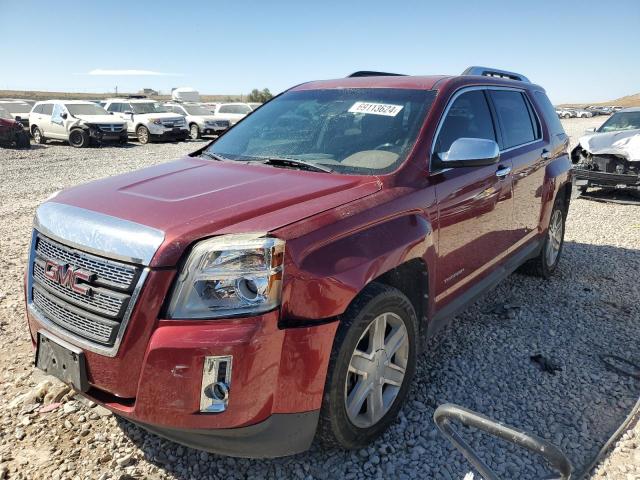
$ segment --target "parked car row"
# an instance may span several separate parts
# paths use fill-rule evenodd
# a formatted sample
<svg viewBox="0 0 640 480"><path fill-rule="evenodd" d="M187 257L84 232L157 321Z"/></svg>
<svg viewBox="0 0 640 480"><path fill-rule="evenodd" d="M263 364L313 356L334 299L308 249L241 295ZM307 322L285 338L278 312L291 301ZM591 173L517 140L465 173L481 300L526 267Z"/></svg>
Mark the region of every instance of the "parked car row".
<svg viewBox="0 0 640 480"><path fill-rule="evenodd" d="M600 115L610 115L622 109L622 107L616 106L588 106L584 108L564 107L556 107L555 110L557 115L561 118L588 118Z"/></svg>
<svg viewBox="0 0 640 480"><path fill-rule="evenodd" d="M118 143L125 144L132 138L144 144L154 141L165 140L181 141L219 135L257 108L261 104L231 103L205 104L198 102L188 102L174 101L163 103L141 96L129 97L120 97L103 100L51 100L35 102L33 106L28 101L9 99L0 100L4 130L8 118L19 124L28 133L16 141L13 133L4 131L0 134L3 145L7 143L5 137L13 139L8 143L24 146L29 144L29 133L36 143L43 144L50 140L62 140L77 148L87 147L93 144Z"/></svg>

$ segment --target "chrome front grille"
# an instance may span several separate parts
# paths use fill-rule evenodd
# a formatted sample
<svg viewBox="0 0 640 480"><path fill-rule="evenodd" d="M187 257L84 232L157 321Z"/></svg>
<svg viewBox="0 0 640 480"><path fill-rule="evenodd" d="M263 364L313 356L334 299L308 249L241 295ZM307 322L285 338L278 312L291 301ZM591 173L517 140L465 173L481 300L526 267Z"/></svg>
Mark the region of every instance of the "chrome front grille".
<svg viewBox="0 0 640 480"><path fill-rule="evenodd" d="M124 129L124 125L122 124L100 124L99 126L100 130L106 133L118 133L123 131Z"/></svg>
<svg viewBox="0 0 640 480"><path fill-rule="evenodd" d="M162 122L163 126L164 126L168 128L178 127L182 127L186 125L185 118L183 117L176 117L178 118L163 119Z"/></svg>
<svg viewBox="0 0 640 480"><path fill-rule="evenodd" d="M35 233L30 269L29 288L31 306L43 318L58 329L83 343L95 346L102 349L117 348L116 341L121 337L140 286L143 281L143 267L108 259L63 245L41 234ZM82 278L68 281L79 270L88 276L88 281ZM60 268L60 275L56 277L55 268Z"/></svg>
<svg viewBox="0 0 640 480"><path fill-rule="evenodd" d="M36 249L37 256L44 259L51 259L65 262L79 268L83 268L91 272L96 276L95 283L101 285L112 287L120 290L129 291L132 289L139 273L139 269L132 265L106 259L69 248L60 244L41 235L38 235Z"/></svg>

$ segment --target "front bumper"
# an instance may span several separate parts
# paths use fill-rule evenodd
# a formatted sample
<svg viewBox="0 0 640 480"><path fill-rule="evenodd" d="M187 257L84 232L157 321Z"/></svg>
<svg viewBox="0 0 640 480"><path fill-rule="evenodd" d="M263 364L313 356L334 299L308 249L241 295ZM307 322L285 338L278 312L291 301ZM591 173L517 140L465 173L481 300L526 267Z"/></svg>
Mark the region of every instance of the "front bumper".
<svg viewBox="0 0 640 480"><path fill-rule="evenodd" d="M275 414L260 423L245 427L231 429L213 430L192 429L188 430L179 430L134 422L148 431L162 437L187 446L223 455L248 458L271 458L291 455L305 451L310 447L313 441L319 417L319 410L309 412L288 414Z"/></svg>
<svg viewBox="0 0 640 480"><path fill-rule="evenodd" d="M162 131L158 129L154 131L150 131L150 135L153 140L184 140L190 137L190 133L188 129L184 128L174 128L172 129L166 129Z"/></svg>
<svg viewBox="0 0 640 480"><path fill-rule="evenodd" d="M121 416L143 426L153 432L189 446L233 456L272 457L292 454L308 449L314 436L337 322L307 327L283 329L278 327L279 313L275 311L253 317L204 321L186 320L158 320L157 316L173 276L169 271L150 272L128 325L118 352L113 358L84 349L89 389L84 395ZM200 402L204 357L232 355L233 366L227 410L217 413L200 413ZM38 330L48 330L28 311L29 326L34 344Z"/></svg>
<svg viewBox="0 0 640 480"><path fill-rule="evenodd" d="M640 189L640 175L630 174L623 174L611 173L581 168L574 168L574 182L577 187L608 187L625 188Z"/></svg>

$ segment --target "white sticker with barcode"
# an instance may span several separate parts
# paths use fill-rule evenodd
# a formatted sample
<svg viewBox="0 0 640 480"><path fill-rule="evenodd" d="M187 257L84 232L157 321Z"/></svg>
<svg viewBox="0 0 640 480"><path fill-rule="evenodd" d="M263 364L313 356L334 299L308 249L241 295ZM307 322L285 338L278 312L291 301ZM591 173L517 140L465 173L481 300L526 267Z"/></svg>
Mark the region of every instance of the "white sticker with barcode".
<svg viewBox="0 0 640 480"><path fill-rule="evenodd" d="M389 116L395 116L402 110L403 106L399 105L385 104L380 103L364 102L356 102L348 111L352 113L359 113L380 115Z"/></svg>

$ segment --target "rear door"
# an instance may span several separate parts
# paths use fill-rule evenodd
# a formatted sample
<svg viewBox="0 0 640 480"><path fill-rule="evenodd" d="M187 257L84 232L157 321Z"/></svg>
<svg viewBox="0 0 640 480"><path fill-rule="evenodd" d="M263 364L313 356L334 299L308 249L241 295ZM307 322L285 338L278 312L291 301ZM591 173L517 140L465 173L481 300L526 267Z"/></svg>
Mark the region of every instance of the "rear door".
<svg viewBox="0 0 640 480"><path fill-rule="evenodd" d="M548 143L543 140L541 122L528 97L526 91L517 89L493 88L488 91L497 118L501 133L500 147L501 151L501 161L511 161L513 189L513 219L514 235L512 239L514 248L518 247L534 237L538 232L542 210L545 170L550 158Z"/></svg>
<svg viewBox="0 0 640 480"><path fill-rule="evenodd" d="M446 161L440 173L432 172L438 180L436 187L439 215L437 287L436 303L442 306L495 268L501 260L506 257L512 242L513 214L513 205L510 168L510 161L501 159L498 164L476 167L446 168ZM499 135L484 88L472 87L458 92L449 104L439 127L434 146L434 153L446 152L452 143L459 138L481 138L499 141Z"/></svg>
<svg viewBox="0 0 640 480"><path fill-rule="evenodd" d="M53 104L47 103L42 105L42 109L39 116L38 125L42 133L46 138L51 130L51 118L53 110Z"/></svg>

